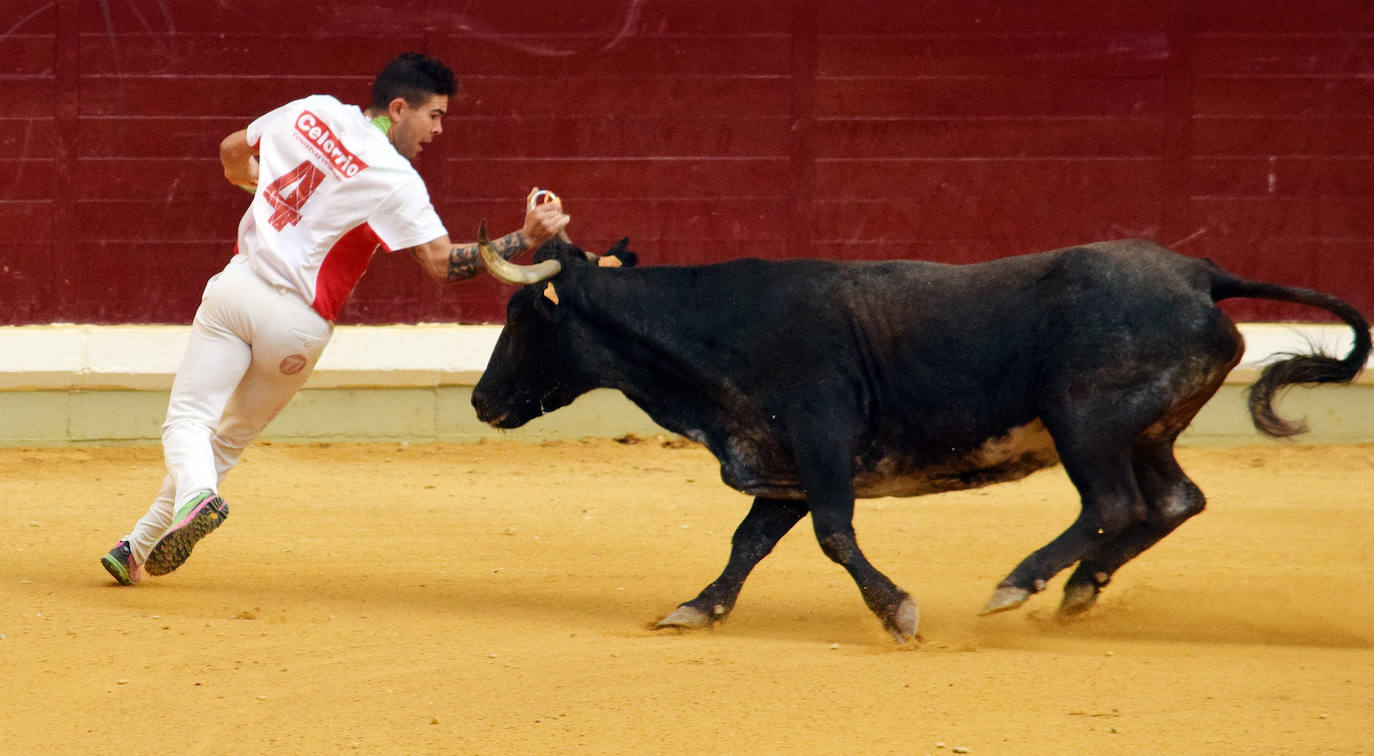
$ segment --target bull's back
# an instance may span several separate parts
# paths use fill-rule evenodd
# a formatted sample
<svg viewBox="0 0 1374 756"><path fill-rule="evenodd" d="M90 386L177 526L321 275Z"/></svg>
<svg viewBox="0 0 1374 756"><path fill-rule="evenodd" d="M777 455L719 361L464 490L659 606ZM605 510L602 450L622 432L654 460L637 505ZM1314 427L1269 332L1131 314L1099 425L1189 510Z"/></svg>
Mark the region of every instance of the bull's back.
<svg viewBox="0 0 1374 756"><path fill-rule="evenodd" d="M758 495L803 497L788 438L774 416L796 402L853 402L859 416L853 481L858 496L914 495L970 488L1019 478L1057 462L1054 442L1040 414L1053 396L1073 391L1073 384L1098 380L1145 380L1177 361L1177 345L1202 340L1213 345L1203 359L1219 365L1235 344L1234 329L1210 301L1200 260L1182 257L1147 242L1104 243L967 265L906 261L863 262L743 260L693 268L692 280L681 293L686 301L708 304L710 315L693 326L716 347L700 358L720 360L717 368L740 398L737 409L717 422L715 439L698 427L686 434L706 441L722 462L723 478L736 489Z"/></svg>

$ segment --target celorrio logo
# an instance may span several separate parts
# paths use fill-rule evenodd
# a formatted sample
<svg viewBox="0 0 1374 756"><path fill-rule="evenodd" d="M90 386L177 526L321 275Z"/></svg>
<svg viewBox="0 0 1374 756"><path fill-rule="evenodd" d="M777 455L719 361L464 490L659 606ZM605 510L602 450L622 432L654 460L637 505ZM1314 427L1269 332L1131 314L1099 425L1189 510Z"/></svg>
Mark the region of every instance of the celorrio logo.
<svg viewBox="0 0 1374 756"><path fill-rule="evenodd" d="M318 151L341 178L351 178L368 167L366 163L349 151L338 139L329 127L310 111L303 111L295 123L297 131L306 143Z"/></svg>

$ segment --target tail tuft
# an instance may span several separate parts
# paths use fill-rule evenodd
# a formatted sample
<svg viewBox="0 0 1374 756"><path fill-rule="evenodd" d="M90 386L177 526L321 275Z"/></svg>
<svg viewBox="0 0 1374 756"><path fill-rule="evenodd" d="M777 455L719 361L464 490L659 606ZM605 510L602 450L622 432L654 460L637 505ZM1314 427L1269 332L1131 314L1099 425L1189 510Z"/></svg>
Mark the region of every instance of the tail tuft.
<svg viewBox="0 0 1374 756"><path fill-rule="evenodd" d="M1325 354L1288 354L1284 360L1267 366L1248 392L1248 405L1256 428L1269 436L1282 438L1298 435L1307 431L1309 427L1305 421L1290 421L1279 416L1272 405L1276 395L1285 387L1295 384L1315 385L1320 383L1349 382L1343 364L1340 360Z"/></svg>
<svg viewBox="0 0 1374 756"><path fill-rule="evenodd" d="M1293 353L1284 355L1284 359L1266 366L1249 390L1248 405L1255 427L1262 432L1273 437L1290 437L1305 432L1308 425L1303 421L1290 421L1279 416L1273 408L1274 397L1284 388L1291 385L1348 384L1359 374L1368 360L1371 349L1370 324L1354 307L1336 297L1311 290L1250 281L1233 276L1217 269L1213 287L1213 300L1235 297L1254 297L1314 306L1330 312L1353 328L1354 344L1344 359L1318 351L1309 354Z"/></svg>

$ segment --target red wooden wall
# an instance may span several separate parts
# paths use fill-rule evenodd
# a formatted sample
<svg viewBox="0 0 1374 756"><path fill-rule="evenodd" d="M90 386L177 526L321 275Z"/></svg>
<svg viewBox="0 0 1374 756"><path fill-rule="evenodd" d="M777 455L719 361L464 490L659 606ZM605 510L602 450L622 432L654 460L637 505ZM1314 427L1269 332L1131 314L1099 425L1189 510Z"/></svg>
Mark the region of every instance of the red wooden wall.
<svg viewBox="0 0 1374 756"><path fill-rule="evenodd" d="M319 91L362 103L374 71L395 53L412 48L442 58L459 73L464 91L420 167L453 237L470 240L481 217L503 232L520 224L522 198L531 185L555 188L574 217L573 239L597 249L627 234L647 264L707 262L739 256L912 257L963 263L1105 238L1142 235L1215 260L1242 274L1329 290L1374 313L1374 6L1351 0L917 0L839 3L816 0L580 0L574 3L413 0L223 0L0 0L0 324L53 322L189 322L205 279L226 261L247 196L222 182L215 149L221 137L283 101ZM440 290L405 254L376 258L340 322L500 321L507 289L485 279ZM1228 308L1242 319L1321 319L1320 313L1248 301Z"/></svg>

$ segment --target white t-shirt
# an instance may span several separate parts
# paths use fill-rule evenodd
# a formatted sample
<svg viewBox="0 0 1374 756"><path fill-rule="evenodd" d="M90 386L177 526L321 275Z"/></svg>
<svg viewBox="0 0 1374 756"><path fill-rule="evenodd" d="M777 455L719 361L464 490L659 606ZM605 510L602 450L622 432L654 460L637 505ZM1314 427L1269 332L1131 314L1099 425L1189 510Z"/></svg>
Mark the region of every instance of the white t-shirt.
<svg viewBox="0 0 1374 756"><path fill-rule="evenodd" d="M383 132L367 119L361 110L325 95L316 95L289 103L256 119L247 128L248 141L259 150L259 180L257 192L238 229L238 249L255 273L269 283L295 291L324 318L333 321L360 279L378 245L389 251L404 249L439 238L447 233L432 205L425 185L411 163L396 151Z"/></svg>

